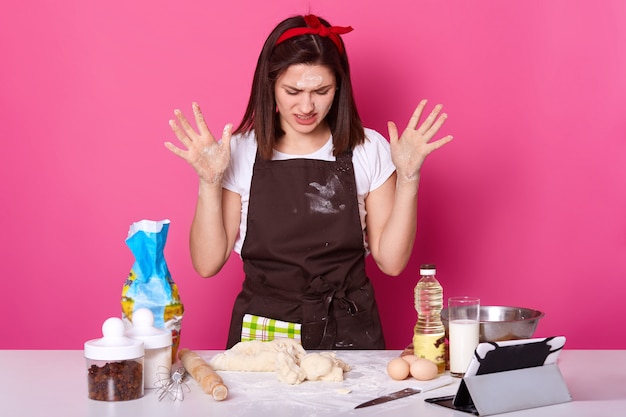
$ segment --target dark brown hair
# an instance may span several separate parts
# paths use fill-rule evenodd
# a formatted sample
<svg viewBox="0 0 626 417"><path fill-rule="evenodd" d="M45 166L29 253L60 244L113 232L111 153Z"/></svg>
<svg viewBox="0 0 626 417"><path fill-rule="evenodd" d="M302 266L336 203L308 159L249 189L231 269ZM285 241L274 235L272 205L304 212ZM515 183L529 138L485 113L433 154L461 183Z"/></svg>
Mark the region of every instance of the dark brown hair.
<svg viewBox="0 0 626 417"><path fill-rule="evenodd" d="M330 38L317 35L301 35L285 40L276 46L276 42L283 32L289 29L307 26L303 16L296 16L287 19L278 24L268 37L258 59L249 100L243 119L234 133L245 133L254 130L260 156L266 160L271 159L275 143L284 133L280 125L279 118L276 112L275 84L280 75L291 65L300 64L311 64L327 66L335 74L337 87L333 103L326 119L333 136L334 154L336 156L364 142L365 136L362 123L355 104L350 76L349 64L345 49L341 53ZM329 27L330 25L326 20L319 18L323 25Z"/></svg>

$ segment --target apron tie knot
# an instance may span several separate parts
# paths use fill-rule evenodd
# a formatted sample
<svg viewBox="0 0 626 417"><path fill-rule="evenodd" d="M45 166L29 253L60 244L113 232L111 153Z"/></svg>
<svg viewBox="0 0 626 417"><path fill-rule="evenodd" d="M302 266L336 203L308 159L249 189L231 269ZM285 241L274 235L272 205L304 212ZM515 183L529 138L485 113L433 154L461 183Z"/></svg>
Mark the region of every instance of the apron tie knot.
<svg viewBox="0 0 626 417"><path fill-rule="evenodd" d="M326 307L327 316L330 310L330 306L334 301L338 307L344 310L353 317L358 311L357 304L345 296L345 290L337 288L324 279L321 275L314 278L311 282L310 286L316 293L320 294Z"/></svg>
<svg viewBox="0 0 626 417"><path fill-rule="evenodd" d="M334 295L334 299L336 300L340 307L346 310L346 312L352 316L356 315L358 311L358 307L354 302L346 297L344 291L337 291Z"/></svg>

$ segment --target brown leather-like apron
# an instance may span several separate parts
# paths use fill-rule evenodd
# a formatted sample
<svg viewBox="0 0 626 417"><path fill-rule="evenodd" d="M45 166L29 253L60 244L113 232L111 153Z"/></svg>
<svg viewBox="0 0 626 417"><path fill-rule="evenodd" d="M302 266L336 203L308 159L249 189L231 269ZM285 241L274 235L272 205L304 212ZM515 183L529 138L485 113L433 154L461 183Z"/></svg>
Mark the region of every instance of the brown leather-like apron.
<svg viewBox="0 0 626 417"><path fill-rule="evenodd" d="M253 169L246 235L241 253L245 275L243 287L234 304L227 348L240 341L243 316L247 313L280 320L302 324L302 344L305 349L384 349L385 345L372 285L365 272L365 252L359 214L355 180L351 153L347 153L332 161L301 159L266 161L257 156Z"/></svg>

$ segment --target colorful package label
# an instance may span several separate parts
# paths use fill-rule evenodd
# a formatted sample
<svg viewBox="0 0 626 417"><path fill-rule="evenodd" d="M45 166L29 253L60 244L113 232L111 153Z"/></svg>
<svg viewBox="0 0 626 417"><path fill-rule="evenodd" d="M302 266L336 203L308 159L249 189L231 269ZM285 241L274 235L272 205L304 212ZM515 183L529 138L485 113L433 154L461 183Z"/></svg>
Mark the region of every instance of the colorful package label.
<svg viewBox="0 0 626 417"><path fill-rule="evenodd" d="M135 261L123 286L121 302L122 308L122 317L128 326L132 323L132 313L139 308L147 308L151 310L154 316L154 327L172 330L174 343L173 350L173 356L178 348L182 320L184 309L179 296L178 288L172 279L164 257L164 249L170 224L169 220L154 221L150 220L142 220L131 225L126 243L135 257Z"/></svg>

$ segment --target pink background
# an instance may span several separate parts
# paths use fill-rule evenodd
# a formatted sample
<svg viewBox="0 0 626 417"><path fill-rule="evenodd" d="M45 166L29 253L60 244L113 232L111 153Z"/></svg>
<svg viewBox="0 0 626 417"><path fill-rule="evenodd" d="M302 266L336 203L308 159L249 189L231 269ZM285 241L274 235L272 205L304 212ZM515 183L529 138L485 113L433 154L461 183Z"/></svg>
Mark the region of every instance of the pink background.
<svg viewBox="0 0 626 417"><path fill-rule="evenodd" d="M484 304L522 305L547 312L535 335L567 335L569 348L626 348L622 319L626 288L626 7L625 1L497 1L304 0L211 2L196 0L162 1L41 1L6 2L0 16L2 148L0 155L2 311L0 349L82 349L84 341L100 336L100 325L107 317L120 315L120 293L134 258L124 243L130 223L143 219L172 220L165 256L186 308L181 345L195 349L224 347L232 302L242 283L241 261L234 255L218 277L203 281L191 268L188 246L188 231L194 209L197 181L192 169L165 149L162 142L173 139L167 123L176 107L189 113L191 101L199 101L214 132L242 117L260 47L274 24L288 16L312 11L339 25L351 25L356 29L344 38L350 56L358 104L365 124L386 134L387 119L404 124L420 98L443 103L450 116L442 134L452 133L456 140L426 161L420 191L419 230L412 262L400 277L384 277L370 261L368 267L375 286L389 348L402 348L409 342L416 317L412 296L420 263L435 263L446 295L478 295Z"/></svg>

